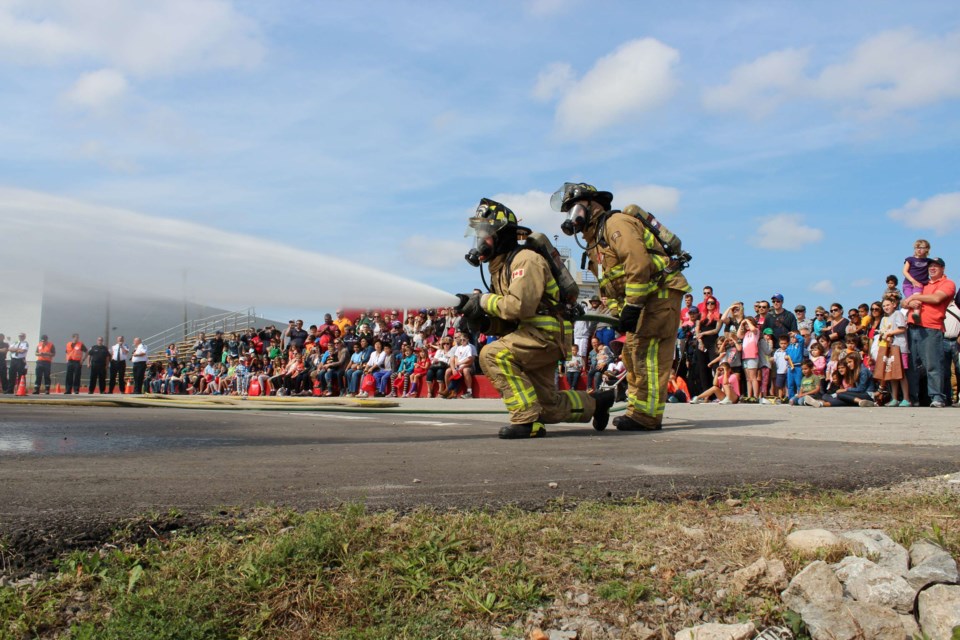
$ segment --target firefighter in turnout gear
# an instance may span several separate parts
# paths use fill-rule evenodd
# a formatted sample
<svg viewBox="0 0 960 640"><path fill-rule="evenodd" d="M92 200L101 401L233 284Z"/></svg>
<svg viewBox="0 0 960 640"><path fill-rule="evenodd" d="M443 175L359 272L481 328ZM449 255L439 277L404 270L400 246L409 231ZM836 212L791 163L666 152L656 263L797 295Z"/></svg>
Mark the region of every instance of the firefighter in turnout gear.
<svg viewBox="0 0 960 640"><path fill-rule="evenodd" d="M583 183L566 183L552 197L551 204L555 210L568 214L560 228L568 235L583 234L592 272L597 275L611 314L619 317L619 331L626 336L621 356L627 371L627 413L615 419L614 424L620 431L661 430L670 373L673 363L682 297L690 288L677 263L673 262L654 233L634 214L611 210L613 194ZM627 208L640 211L634 204Z"/></svg>
<svg viewBox="0 0 960 640"><path fill-rule="evenodd" d="M476 244L465 257L473 266L488 263L492 293L458 294L461 302L457 309L462 312L471 330L488 332L501 337L480 349L479 360L483 371L501 394L510 415L510 424L500 430L499 437L508 439L542 437L546 435L544 424L564 422L590 422L598 431L606 428L614 396L612 392L592 395L576 390L558 391L555 380L556 364L567 359L572 343L572 324L558 312L559 289L546 259L537 252L517 244L517 219L510 209L495 201L483 198L465 234L476 237Z"/></svg>

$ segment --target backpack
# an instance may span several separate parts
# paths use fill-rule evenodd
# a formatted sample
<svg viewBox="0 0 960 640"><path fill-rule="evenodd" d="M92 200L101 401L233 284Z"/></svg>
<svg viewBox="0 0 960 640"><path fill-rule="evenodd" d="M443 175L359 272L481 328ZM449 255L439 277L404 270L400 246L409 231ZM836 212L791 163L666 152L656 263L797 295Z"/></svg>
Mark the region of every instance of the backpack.
<svg viewBox="0 0 960 640"><path fill-rule="evenodd" d="M519 250L528 249L535 251L545 259L558 286L559 292L559 303L552 309L562 315L565 319L573 321L580 317L583 313L583 309L578 302L579 288L574 278L567 268L563 258L547 237L541 233L534 232L527 236L525 244L510 255L508 260L509 270L512 274L512 263Z"/></svg>

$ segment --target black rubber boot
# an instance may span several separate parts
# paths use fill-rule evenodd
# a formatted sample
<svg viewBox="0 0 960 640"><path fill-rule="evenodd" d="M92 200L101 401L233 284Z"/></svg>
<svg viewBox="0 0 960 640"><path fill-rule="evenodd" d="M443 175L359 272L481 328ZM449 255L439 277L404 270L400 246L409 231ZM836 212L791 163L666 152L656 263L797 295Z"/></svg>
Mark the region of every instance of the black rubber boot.
<svg viewBox="0 0 960 640"><path fill-rule="evenodd" d="M653 431L662 429L662 425L654 422L647 423L641 422L625 415L615 418L613 423L617 430L624 431Z"/></svg>
<svg viewBox="0 0 960 640"><path fill-rule="evenodd" d="M533 423L519 424L511 424L504 427L499 431L499 438L504 439L519 439L545 437L547 432L543 424L538 422Z"/></svg>
<svg viewBox="0 0 960 640"><path fill-rule="evenodd" d="M594 399L596 403L596 407L593 416L593 426L595 430L602 431L606 429L609 421L609 412L615 401L615 391L610 390L599 392L594 394Z"/></svg>

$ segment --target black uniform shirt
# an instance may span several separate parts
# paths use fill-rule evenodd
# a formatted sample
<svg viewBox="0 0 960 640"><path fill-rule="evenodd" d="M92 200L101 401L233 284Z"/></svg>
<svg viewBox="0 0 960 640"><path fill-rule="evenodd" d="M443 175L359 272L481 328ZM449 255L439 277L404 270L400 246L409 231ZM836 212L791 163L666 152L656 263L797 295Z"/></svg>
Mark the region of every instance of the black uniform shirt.
<svg viewBox="0 0 960 640"><path fill-rule="evenodd" d="M106 363L110 356L110 350L104 345L94 345L88 350L88 355L90 359L90 363L92 367L102 367L106 365Z"/></svg>

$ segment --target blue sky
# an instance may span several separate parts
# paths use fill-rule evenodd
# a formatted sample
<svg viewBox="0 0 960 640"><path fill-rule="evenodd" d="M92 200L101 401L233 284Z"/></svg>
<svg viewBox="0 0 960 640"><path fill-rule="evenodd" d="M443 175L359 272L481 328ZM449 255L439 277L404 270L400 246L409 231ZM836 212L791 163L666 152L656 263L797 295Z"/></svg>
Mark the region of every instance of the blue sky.
<svg viewBox="0 0 960 640"><path fill-rule="evenodd" d="M616 206L635 202L661 216L695 258L688 275L695 288L712 283L722 302L786 294L787 305L874 300L887 273L898 273L914 239L925 236L947 263L947 275L960 275L956 243L960 221L960 9L952 2L596 2L560 0L497 2L252 2L221 0L0 0L0 188L204 225L375 266L452 292L471 289L479 275L463 261L465 220L481 197L501 199L537 230L557 234L561 218L549 210L549 194L566 180L586 181L614 192Z"/></svg>

